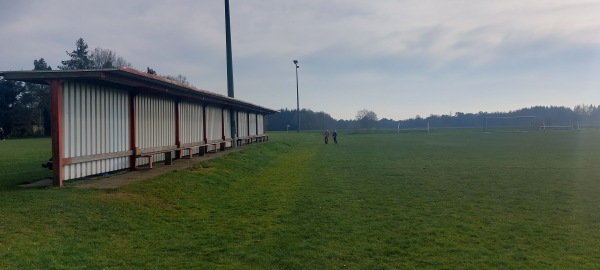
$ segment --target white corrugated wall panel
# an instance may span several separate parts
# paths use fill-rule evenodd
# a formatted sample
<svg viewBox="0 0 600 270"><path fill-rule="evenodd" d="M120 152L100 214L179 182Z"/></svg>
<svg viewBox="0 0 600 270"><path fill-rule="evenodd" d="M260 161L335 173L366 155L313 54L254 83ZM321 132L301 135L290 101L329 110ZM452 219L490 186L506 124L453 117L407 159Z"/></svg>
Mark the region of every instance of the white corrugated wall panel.
<svg viewBox="0 0 600 270"><path fill-rule="evenodd" d="M128 92L107 87L77 82L68 81L63 84L63 156L68 158L124 151L129 150L128 105ZM65 180L83 177L128 168L128 157L115 158L65 165L63 169Z"/></svg>
<svg viewBox="0 0 600 270"><path fill-rule="evenodd" d="M203 108L201 104L198 104L186 102L182 102L179 104L180 136L180 141L182 144L191 143L200 143L204 141L203 134ZM184 155L189 155L188 150L183 150L182 153ZM199 149L195 148L193 151L194 154L198 153Z"/></svg>
<svg viewBox="0 0 600 270"><path fill-rule="evenodd" d="M257 121L258 135L262 135L265 134L264 127L264 115L260 114L257 114Z"/></svg>
<svg viewBox="0 0 600 270"><path fill-rule="evenodd" d="M238 112L238 129L239 137L244 137L248 136L248 114L245 112L240 112L242 111Z"/></svg>
<svg viewBox="0 0 600 270"><path fill-rule="evenodd" d="M220 107L210 106L206 106L206 122L207 120L206 127L207 128L206 135L208 141L215 140L222 140L222 110ZM214 150L214 146L209 146L207 150Z"/></svg>
<svg viewBox="0 0 600 270"><path fill-rule="evenodd" d="M147 95L137 95L135 98L136 137L136 141L138 149L168 146L175 145L175 104L174 100L166 98ZM161 161L165 159L165 154L158 154L153 156L153 161ZM147 164L147 159L143 158L138 158L136 162L137 165Z"/></svg>
<svg viewBox="0 0 600 270"><path fill-rule="evenodd" d="M228 109L223 109L223 116L224 134L226 139L230 139L232 138L231 131L231 123L230 110ZM234 144L231 142L227 142L226 145L226 147L230 147Z"/></svg>
<svg viewBox="0 0 600 270"><path fill-rule="evenodd" d="M249 134L250 136L257 135L257 131L256 126L257 128L256 121L256 115L255 113L251 113L248 115L249 119Z"/></svg>

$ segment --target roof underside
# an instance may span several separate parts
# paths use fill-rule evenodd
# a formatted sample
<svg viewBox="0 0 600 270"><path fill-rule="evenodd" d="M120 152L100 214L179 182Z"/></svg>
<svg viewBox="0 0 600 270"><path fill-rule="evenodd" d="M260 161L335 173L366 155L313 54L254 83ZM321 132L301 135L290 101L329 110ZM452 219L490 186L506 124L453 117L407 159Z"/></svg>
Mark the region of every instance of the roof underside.
<svg viewBox="0 0 600 270"><path fill-rule="evenodd" d="M61 70L39 71L10 71L0 72L0 76L4 76L5 80L12 80L28 82L47 85L49 80L64 80L85 82L89 83L107 85L139 93L147 93L170 96L177 99L194 100L205 103L211 103L225 105L235 108L258 112L266 114L273 113L277 111L260 106L197 88L158 76L138 71L130 68L120 67L121 68L97 70Z"/></svg>

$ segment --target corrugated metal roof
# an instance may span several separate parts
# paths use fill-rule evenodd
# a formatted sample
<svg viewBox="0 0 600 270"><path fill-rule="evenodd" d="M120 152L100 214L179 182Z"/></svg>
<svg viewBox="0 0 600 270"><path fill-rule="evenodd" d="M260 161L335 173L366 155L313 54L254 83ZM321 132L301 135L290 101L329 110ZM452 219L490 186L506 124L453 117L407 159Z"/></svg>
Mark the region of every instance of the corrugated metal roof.
<svg viewBox="0 0 600 270"><path fill-rule="evenodd" d="M150 74L126 67L119 67L119 68L96 70L59 70L37 71L0 71L0 75L9 80L13 80L29 82L41 84L48 84L48 80L58 79L83 81L87 82L108 84L133 91L137 91L143 93L155 93L172 96L189 98L204 102L227 105L253 111L265 113L275 113L275 110L264 107L216 93L200 89L193 86L170 80L160 76Z"/></svg>

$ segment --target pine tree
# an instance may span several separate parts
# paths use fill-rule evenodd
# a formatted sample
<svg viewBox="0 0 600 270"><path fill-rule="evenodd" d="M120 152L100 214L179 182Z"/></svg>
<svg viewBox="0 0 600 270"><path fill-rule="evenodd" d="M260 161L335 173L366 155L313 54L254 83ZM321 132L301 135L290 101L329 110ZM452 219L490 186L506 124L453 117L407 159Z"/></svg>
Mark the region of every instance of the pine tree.
<svg viewBox="0 0 600 270"><path fill-rule="evenodd" d="M93 63L90 58L88 50L88 46L81 37L76 43L76 48L72 53L66 52L71 58L71 59L60 62L64 65L58 67L58 69L63 70L70 70L93 69Z"/></svg>

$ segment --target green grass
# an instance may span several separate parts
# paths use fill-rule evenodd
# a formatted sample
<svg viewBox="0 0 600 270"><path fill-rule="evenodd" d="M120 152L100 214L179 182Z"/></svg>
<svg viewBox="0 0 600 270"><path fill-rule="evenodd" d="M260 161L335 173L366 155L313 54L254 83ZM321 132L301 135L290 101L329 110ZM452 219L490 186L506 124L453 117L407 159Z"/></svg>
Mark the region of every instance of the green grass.
<svg viewBox="0 0 600 270"><path fill-rule="evenodd" d="M52 176L51 170L41 168L41 164L49 160L51 156L51 141L47 138L36 138L34 139L12 139L0 141L0 189L5 188L13 188L20 184L28 183L50 177Z"/></svg>
<svg viewBox="0 0 600 270"><path fill-rule="evenodd" d="M65 188L20 189L12 187L28 179L49 175L36 161L31 164L20 154L20 163L7 156L0 160L1 171L18 173L0 180L0 269L188 269L192 268L261 269L488 269L598 269L600 265L600 168L597 164L600 159L599 131L585 130L580 132L500 133L451 132L424 134L364 133L339 135L340 145L323 144L319 133L273 133L270 141L223 157L198 164L193 170L177 171L110 191L80 190L67 183ZM35 153L36 147L29 150L30 140L15 141L15 153ZM49 156L49 141L38 141L46 147L40 157ZM34 171L29 166L41 171L40 175L22 174L17 172Z"/></svg>

